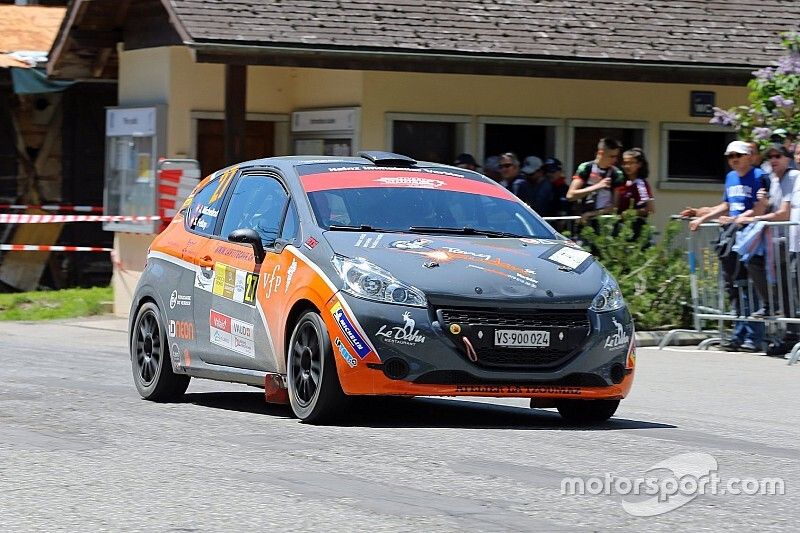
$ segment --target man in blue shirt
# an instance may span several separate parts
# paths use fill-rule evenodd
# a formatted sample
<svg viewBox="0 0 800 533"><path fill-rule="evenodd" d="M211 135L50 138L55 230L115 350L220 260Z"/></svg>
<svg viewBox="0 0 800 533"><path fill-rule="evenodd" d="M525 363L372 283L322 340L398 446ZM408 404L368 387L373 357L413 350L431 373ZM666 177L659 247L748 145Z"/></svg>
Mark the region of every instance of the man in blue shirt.
<svg viewBox="0 0 800 533"><path fill-rule="evenodd" d="M763 171L751 165L751 147L745 141L732 141L728 146L725 152L731 170L726 176L724 193L721 203L713 207L687 208L680 213L684 216L696 217L689 224L690 231L696 231L702 223L716 218L722 227L731 224L737 216L751 209L757 214L763 214L767 202L758 198L758 189L764 188ZM741 299L739 286L747 283L747 270L736 252L729 251L724 255L720 255L720 259L726 291L732 308L738 312L740 316L746 316L750 313L747 290L742 290ZM723 348L732 351L757 351L761 349L765 331L763 323L739 321L735 323L734 330L731 338L723 343Z"/></svg>

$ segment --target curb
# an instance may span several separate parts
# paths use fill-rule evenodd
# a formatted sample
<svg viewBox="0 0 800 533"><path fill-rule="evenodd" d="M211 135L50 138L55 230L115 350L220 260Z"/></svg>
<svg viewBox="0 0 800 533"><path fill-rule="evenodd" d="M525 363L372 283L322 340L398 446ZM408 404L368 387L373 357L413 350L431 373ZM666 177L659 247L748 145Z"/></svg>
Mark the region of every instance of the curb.
<svg viewBox="0 0 800 533"><path fill-rule="evenodd" d="M669 332L667 331L638 331L635 333L636 347L647 347L658 346L661 341ZM704 333L686 332L680 332L673 336L672 341L669 345L676 346L687 346L696 345L712 336L712 335Z"/></svg>

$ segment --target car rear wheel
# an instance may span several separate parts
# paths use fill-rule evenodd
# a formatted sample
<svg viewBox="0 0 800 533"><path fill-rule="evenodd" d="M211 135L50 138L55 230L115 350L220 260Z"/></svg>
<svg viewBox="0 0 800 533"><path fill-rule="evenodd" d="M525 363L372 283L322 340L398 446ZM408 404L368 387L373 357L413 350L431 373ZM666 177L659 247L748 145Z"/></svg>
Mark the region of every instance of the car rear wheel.
<svg viewBox="0 0 800 533"><path fill-rule="evenodd" d="M186 390L190 381L190 377L186 375L176 374L172 371L169 348L159 309L153 302L147 302L142 305L137 313L131 338L131 345L130 349L133 375L136 387L142 398L154 401L168 401L180 398Z"/></svg>
<svg viewBox="0 0 800 533"><path fill-rule="evenodd" d="M323 423L331 420L342 413L347 398L340 386L332 352L331 341L322 318L316 312L308 311L300 317L291 336L287 361L287 375L289 399L293 413L301 420L311 423Z"/></svg>
<svg viewBox="0 0 800 533"><path fill-rule="evenodd" d="M564 419L570 422L583 425L597 424L605 421L613 415L619 406L620 400L561 400L556 403L557 410Z"/></svg>

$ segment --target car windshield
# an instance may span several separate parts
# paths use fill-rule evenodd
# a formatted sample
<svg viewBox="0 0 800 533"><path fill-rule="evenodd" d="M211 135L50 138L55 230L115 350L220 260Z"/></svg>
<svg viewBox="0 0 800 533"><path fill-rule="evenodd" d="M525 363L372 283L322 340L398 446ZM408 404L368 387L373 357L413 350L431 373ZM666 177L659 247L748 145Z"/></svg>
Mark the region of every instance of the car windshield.
<svg viewBox="0 0 800 533"><path fill-rule="evenodd" d="M479 235L490 237L521 236L525 237L552 238L556 235L549 227L523 205L511 198L441 189L416 187L374 187L327 189L307 193L317 221L324 229L374 231L400 231L404 232Z"/></svg>

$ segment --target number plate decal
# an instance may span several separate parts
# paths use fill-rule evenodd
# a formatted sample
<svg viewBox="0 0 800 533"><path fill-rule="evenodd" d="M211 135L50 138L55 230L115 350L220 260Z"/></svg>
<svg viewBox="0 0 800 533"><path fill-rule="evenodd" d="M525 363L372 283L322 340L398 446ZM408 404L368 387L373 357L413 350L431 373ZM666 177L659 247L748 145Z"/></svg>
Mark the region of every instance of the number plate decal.
<svg viewBox="0 0 800 533"><path fill-rule="evenodd" d="M494 346L519 347L525 348L530 347L546 347L550 346L550 332L542 330L495 330Z"/></svg>

